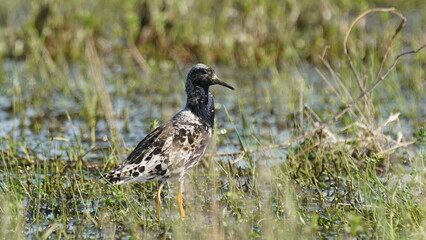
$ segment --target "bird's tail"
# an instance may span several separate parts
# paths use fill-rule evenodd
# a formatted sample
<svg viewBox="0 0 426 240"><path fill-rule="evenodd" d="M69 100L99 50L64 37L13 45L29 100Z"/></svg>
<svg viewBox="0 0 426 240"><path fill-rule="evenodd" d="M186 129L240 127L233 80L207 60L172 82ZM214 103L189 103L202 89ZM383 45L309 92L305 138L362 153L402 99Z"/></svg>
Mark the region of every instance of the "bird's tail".
<svg viewBox="0 0 426 240"><path fill-rule="evenodd" d="M118 185L125 184L123 183L131 182L132 179L130 174L126 174L127 172L128 171L124 172L120 171L120 169L114 169L116 170L112 170L106 174L102 175L101 177L107 181L107 184Z"/></svg>

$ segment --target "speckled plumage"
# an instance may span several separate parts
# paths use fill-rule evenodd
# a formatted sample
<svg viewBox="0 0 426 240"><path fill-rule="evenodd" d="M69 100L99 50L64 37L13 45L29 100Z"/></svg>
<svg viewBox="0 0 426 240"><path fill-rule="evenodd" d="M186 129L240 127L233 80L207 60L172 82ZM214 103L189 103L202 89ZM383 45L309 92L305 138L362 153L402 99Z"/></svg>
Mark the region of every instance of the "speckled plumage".
<svg viewBox="0 0 426 240"><path fill-rule="evenodd" d="M133 182L159 181L161 183L158 191L160 192L165 181L172 178L178 178L182 184L186 172L198 164L205 152L213 134L214 115L214 102L212 94L208 91L211 85L218 84L234 90L231 86L219 80L213 69L203 64L197 64L192 67L187 75L186 84L187 102L185 108L177 114L170 120L157 128L143 139L137 146L122 165L103 176L111 183L118 185ZM180 201L181 213L184 216L183 208Z"/></svg>
<svg viewBox="0 0 426 240"><path fill-rule="evenodd" d="M111 182L117 185L133 182L162 181L172 178L178 178L181 182L187 170L195 166L204 154L212 135L212 127L203 121L188 109L184 109L167 122L156 129L144 138L129 156L124 164L118 168L108 173L106 176Z"/></svg>

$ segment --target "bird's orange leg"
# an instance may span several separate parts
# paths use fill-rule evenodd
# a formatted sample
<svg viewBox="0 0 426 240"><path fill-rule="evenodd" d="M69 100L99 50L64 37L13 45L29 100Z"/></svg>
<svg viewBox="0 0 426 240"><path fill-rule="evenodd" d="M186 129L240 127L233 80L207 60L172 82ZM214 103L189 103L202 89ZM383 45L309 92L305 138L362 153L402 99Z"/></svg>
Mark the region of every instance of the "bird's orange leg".
<svg viewBox="0 0 426 240"><path fill-rule="evenodd" d="M179 209L181 216L182 219L185 218L185 212L183 206L183 199L182 194L183 182L180 182L179 186L177 199L178 203Z"/></svg>
<svg viewBox="0 0 426 240"><path fill-rule="evenodd" d="M162 201L161 200L161 191L165 183L166 182L161 182L158 188L157 193L155 197L156 214L157 220L160 220L160 214Z"/></svg>

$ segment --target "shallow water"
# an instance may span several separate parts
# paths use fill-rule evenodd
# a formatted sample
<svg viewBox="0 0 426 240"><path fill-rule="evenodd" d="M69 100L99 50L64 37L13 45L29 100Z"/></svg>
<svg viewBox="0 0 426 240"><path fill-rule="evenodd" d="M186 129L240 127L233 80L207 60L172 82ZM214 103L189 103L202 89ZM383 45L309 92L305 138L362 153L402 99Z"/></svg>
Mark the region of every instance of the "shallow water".
<svg viewBox="0 0 426 240"><path fill-rule="evenodd" d="M110 132L106 119L102 116L96 116L96 125L92 136L90 121L84 114L84 104L53 90L51 96L40 101L34 106L30 103L18 105L27 98L41 98L30 89L23 89L22 96L15 96L13 92L6 91L0 98L0 132L1 150L6 153L16 148L16 153L30 165L34 165L41 169L37 175L26 176L28 180L41 187L46 174L59 178L64 189L72 188L75 171L81 164L85 165L79 176L89 182L100 177L107 159L111 152ZM212 90L216 98L216 144L210 148L211 152L227 153L241 150L241 145L250 149L287 140L296 132L300 131L297 119L301 116L297 108L298 103L280 102L287 97L280 95L281 91L274 88L274 81L289 81L284 79L274 80L273 75L267 71L263 73L253 72L236 73L223 67L217 67L227 82L236 87L235 92L216 87ZM167 94L131 89L130 84L124 87L115 83L113 79L126 78L124 68L118 65L104 73L117 119L119 137L123 142L120 148L132 148L149 132L153 120L164 121L181 109L185 101L183 84L178 84ZM335 221L336 229L323 230L323 237L333 237L338 232L337 228L343 224L327 216L324 209L337 202L342 206L349 204L361 204L360 199L347 199L345 181L337 183L331 179L323 179L320 190L308 187L301 189L300 195L304 203L301 207L308 222L312 214L320 216L323 221ZM106 205L101 195L98 201L91 200L71 204L73 196L67 196L71 201L68 209L75 218L67 219L66 226L60 225L70 234L81 232L83 238L101 238L107 229L100 229L92 222L83 222L77 217L81 214L98 215L97 209ZM56 217L62 215L60 203L50 200L45 202L41 199L40 209L31 209L35 199L23 199L24 207L29 208L25 236L35 238L36 234L46 229ZM303 72L307 87L306 100L316 112L321 112L322 116L333 115L334 106L321 96L324 85L313 71ZM265 153L252 154L252 159L257 159L255 166L271 167L284 162L288 154L286 148ZM19 63L8 62L3 69L9 76L3 88L13 88L13 82L18 81L23 88L26 83L25 76L30 73L24 71ZM231 179L245 191L252 192L253 180L249 175ZM219 202L228 193L230 177L219 176L221 193L215 196ZM254 163L243 158L235 162L235 167L243 173L253 168ZM411 120L402 118L401 123L404 134L410 136L416 128ZM70 171L55 172L45 166L53 165L55 160L66 162L65 166ZM18 176L6 176L4 172L0 172L1 186L7 190L8 186L6 179L13 182ZM25 175L25 164L2 162L1 167L22 168L21 173ZM130 237L126 226L118 225L115 231L120 233L119 237L125 239ZM382 105L383 119L396 107L390 102ZM235 161L232 156L216 159L216 164L228 164ZM164 75L175 78L171 82L183 83L180 77L172 72ZM42 214L45 222L37 223L38 216L33 214ZM173 201L169 194L165 196L166 201ZM389 131L396 133L400 130L392 127ZM418 104L426 106L425 98ZM289 69L286 76L290 76L293 70ZM256 227L257 221L253 227L254 231L260 231ZM70 72L70 76L82 74ZM71 68L78 72L80 67ZM303 67L302 69L312 69L312 67ZM148 236L157 236L148 232ZM73 157L75 153L80 159ZM206 223L212 221L205 218ZM308 124L305 119L302 124ZM85 189L90 186L80 186ZM166 236L169 230L165 229ZM200 182L206 181L201 178Z"/></svg>

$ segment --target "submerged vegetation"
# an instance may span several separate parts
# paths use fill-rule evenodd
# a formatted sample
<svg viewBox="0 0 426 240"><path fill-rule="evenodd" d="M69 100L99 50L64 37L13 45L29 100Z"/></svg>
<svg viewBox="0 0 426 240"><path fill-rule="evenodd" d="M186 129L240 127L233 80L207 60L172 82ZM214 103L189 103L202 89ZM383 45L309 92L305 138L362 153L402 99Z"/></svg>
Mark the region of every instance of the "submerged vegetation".
<svg viewBox="0 0 426 240"><path fill-rule="evenodd" d="M5 1L0 9L0 190L0 238L19 239L71 238L122 239L162 238L167 239L301 239L305 238L426 239L426 107L425 82L426 51L421 48L426 38L425 14L426 6L421 0L403 1L288 1L166 1L18 1ZM202 163L192 171L185 182L185 206L188 216L181 221L175 201L176 183L165 185L162 218L157 222L153 200L158 185L153 183L107 186L101 176L119 163L148 132L169 118L184 105L184 76L189 66L197 62L213 65L222 79L237 88L232 94L214 88L217 112L214 141ZM365 11L377 7L393 7L397 8Z"/></svg>

